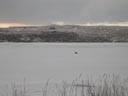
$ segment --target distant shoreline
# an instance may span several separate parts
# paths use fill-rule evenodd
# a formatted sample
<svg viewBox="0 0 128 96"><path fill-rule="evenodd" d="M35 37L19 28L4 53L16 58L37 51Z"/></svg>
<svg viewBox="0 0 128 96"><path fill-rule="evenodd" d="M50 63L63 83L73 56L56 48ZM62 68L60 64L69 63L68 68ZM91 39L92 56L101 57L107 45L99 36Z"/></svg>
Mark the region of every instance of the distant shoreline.
<svg viewBox="0 0 128 96"><path fill-rule="evenodd" d="M110 43L113 42L123 43L121 42L128 42L128 27L126 26L87 26L69 25L65 25L61 26L57 25L51 25L47 26L38 26L20 27L14 27L4 28L0 28L0 42L18 42L16 43L22 42L26 43L33 42L42 42L59 43L93 43L91 42L95 43L99 42L99 43L103 42L107 43L106 42Z"/></svg>

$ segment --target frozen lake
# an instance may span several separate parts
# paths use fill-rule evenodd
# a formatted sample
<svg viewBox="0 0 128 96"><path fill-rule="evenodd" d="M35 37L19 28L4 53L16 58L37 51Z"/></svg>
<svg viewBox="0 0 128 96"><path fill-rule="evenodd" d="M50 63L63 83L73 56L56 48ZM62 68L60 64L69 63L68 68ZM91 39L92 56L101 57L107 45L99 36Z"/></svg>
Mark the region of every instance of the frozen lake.
<svg viewBox="0 0 128 96"><path fill-rule="evenodd" d="M57 81L68 80L72 80L76 77L81 73L82 73L84 77L88 75L96 77L95 76L103 75L104 73L111 74L118 74L122 76L127 76L128 70L128 43L1 43L0 46L0 83L15 82L22 82L24 77L26 77L28 82L34 83L46 81L48 79L50 79L57 82ZM76 51L79 54L75 54Z"/></svg>

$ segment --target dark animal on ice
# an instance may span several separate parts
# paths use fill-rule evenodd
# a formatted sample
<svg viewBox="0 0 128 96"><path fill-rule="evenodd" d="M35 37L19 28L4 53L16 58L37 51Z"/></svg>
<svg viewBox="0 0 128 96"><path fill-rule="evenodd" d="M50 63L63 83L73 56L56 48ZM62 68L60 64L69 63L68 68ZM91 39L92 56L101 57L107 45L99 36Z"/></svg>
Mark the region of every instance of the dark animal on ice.
<svg viewBox="0 0 128 96"><path fill-rule="evenodd" d="M76 54L78 54L78 52L73 52Z"/></svg>

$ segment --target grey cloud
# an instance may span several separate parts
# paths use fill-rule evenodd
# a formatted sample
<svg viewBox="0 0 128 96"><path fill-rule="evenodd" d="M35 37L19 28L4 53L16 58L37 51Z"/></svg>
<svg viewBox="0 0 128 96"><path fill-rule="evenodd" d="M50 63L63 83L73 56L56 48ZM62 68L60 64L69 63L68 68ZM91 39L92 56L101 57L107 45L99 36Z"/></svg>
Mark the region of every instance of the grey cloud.
<svg viewBox="0 0 128 96"><path fill-rule="evenodd" d="M61 21L73 23L77 23L94 22L105 22L109 21L114 22L123 21L127 21L128 19L128 0L1 0L0 3L0 22L22 23L43 24L48 24L54 21Z"/></svg>
<svg viewBox="0 0 128 96"><path fill-rule="evenodd" d="M128 19L128 9L127 11L128 7L128 1L126 0L90 0L90 4L89 2L88 6L85 7L85 9L83 13L85 17L85 20L90 21L107 21L112 22L110 21L115 22L127 21Z"/></svg>

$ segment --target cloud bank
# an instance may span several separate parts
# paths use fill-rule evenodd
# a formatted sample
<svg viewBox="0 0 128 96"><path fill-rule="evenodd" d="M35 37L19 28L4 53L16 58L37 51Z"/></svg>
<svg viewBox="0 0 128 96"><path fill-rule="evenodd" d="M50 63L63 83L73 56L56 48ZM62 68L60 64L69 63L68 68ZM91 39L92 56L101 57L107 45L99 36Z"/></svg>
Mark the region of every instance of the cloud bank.
<svg viewBox="0 0 128 96"><path fill-rule="evenodd" d="M127 22L128 20L128 0L0 0L0 23L15 23L34 24L50 24L54 22L63 22L66 24L78 24L90 22Z"/></svg>

